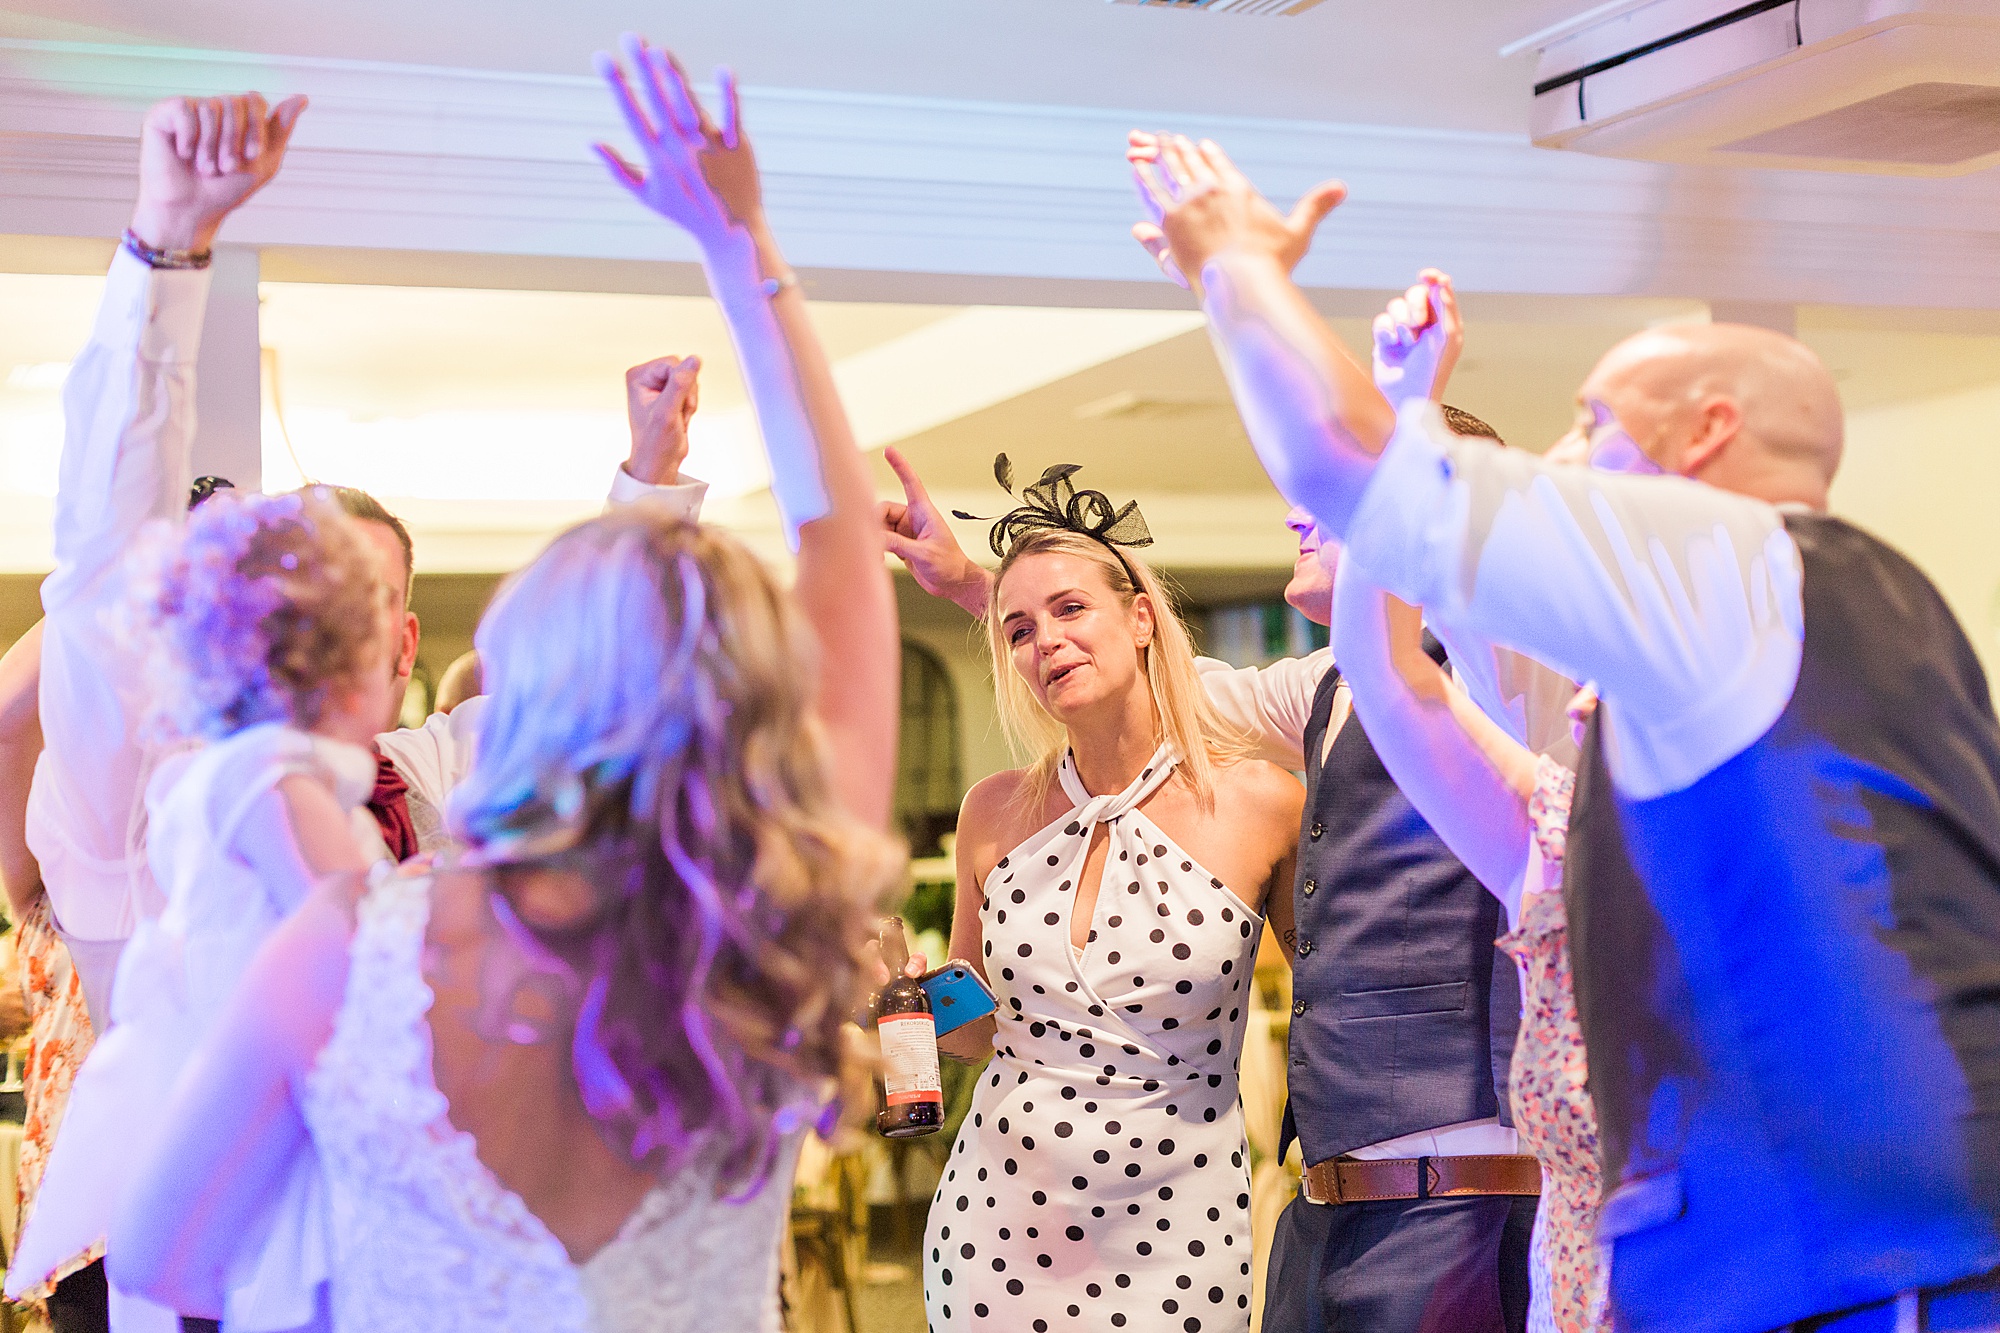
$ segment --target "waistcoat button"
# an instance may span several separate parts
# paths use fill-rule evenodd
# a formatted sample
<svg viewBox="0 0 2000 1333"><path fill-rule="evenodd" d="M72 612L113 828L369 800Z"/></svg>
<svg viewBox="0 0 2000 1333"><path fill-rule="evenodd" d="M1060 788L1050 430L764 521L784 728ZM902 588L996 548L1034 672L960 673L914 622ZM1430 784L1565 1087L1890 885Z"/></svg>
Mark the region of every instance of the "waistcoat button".
<svg viewBox="0 0 2000 1333"><path fill-rule="evenodd" d="M1312 824L1310 831L1310 837L1315 840L1319 839L1323 835L1324 829L1323 823L1316 821Z"/></svg>
<svg viewBox="0 0 2000 1333"><path fill-rule="evenodd" d="M1307 1002L1302 1000L1295 1000L1292 1011L1295 1016L1303 1016L1306 1012L1308 1007Z"/></svg>
<svg viewBox="0 0 2000 1333"><path fill-rule="evenodd" d="M1313 950L1313 943L1308 939L1301 939L1298 943L1296 951L1297 955L1302 957L1310 954Z"/></svg>
<svg viewBox="0 0 2000 1333"><path fill-rule="evenodd" d="M1313 879L1309 878L1303 882L1302 889L1303 895L1310 897L1316 892L1316 884Z"/></svg>

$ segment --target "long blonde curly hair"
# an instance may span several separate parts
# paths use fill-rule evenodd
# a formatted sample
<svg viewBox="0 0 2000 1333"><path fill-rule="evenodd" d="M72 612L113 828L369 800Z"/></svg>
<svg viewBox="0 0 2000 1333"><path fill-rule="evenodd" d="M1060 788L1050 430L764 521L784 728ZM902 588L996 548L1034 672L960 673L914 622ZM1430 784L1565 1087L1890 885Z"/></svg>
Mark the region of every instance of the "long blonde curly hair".
<svg viewBox="0 0 2000 1333"><path fill-rule="evenodd" d="M572 528L504 586L477 631L487 693L473 771L449 803L452 827L483 859L506 866L567 862L590 884L595 899L585 918L554 931L524 926L573 967L583 994L576 1022L574 1072L589 1111L642 1157L655 1152L677 1165L698 1145L721 1141L725 1182L761 1183L780 1139L843 1060L840 1030L862 994L869 925L903 872L902 848L846 813L830 790L827 750L812 710L817 642L792 598L749 551L728 535L640 508L623 509ZM494 888L505 901L510 877L500 873Z"/></svg>
<svg viewBox="0 0 2000 1333"><path fill-rule="evenodd" d="M1151 643L1144 651L1146 677L1152 697L1159 740L1171 741L1182 758L1175 778L1188 784L1204 810L1213 810L1216 769L1252 754L1251 739L1227 724L1202 689L1189 634L1163 584L1149 565L1130 549L1115 552L1101 540L1073 531L1052 527L1021 536L1009 547L996 572L985 621L1001 721L1016 757L1029 765L1019 800L1036 809L1049 797L1067 744L1067 731L1042 705L1010 660L998 590L1009 572L1020 560L1055 553L1081 559L1096 568L1120 603L1128 609L1143 595L1151 605L1155 629Z"/></svg>

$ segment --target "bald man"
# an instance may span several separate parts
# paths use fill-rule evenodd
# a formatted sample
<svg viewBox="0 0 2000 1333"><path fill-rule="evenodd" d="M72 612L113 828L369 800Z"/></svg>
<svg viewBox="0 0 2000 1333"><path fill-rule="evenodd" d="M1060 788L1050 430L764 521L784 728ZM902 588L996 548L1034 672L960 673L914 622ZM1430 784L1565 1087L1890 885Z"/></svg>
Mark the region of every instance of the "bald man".
<svg viewBox="0 0 2000 1333"><path fill-rule="evenodd" d="M1805 346L1765 330L1728 326L1655 329L1619 345L1590 374L1562 453L1591 466L1567 466L1451 435L1425 402L1394 412L1288 277L1338 189L1322 188L1288 218L1270 206L1214 145L1173 140L1140 176L1169 252L1198 290L1254 446L1281 490L1346 542L1346 558L1445 628L1487 637L1597 686L1604 699L1584 748L1565 873L1572 954L1608 1186L1598 1237L1612 1246L1612 1306L1620 1330L1731 1333L2000 1328L2000 725L1978 660L1935 588L1908 560L1824 510L1843 441L1832 377Z"/></svg>

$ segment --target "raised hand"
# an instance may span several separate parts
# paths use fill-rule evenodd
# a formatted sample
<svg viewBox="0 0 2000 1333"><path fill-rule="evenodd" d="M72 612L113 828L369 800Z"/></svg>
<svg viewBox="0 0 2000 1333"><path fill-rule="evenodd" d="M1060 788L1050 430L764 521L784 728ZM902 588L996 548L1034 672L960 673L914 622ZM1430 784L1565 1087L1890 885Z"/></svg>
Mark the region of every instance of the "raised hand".
<svg viewBox="0 0 2000 1333"><path fill-rule="evenodd" d="M1346 187L1336 179L1320 183L1301 198L1288 215L1272 206L1211 140L1196 144L1182 136L1149 136L1136 132L1128 143L1128 154L1142 201L1153 221L1134 227L1134 235L1170 273L1177 270L1188 285L1197 286L1205 263L1225 249L1267 255L1289 273L1305 255L1319 223L1345 199Z"/></svg>
<svg viewBox="0 0 2000 1333"><path fill-rule="evenodd" d="M210 248L223 219L272 179L282 164L296 122L308 103L303 95L293 95L270 109L261 93L203 98L177 97L158 103L148 111L141 128L140 189L130 229L143 243L155 249L201 251Z"/></svg>
<svg viewBox="0 0 2000 1333"><path fill-rule="evenodd" d="M633 71L630 78L617 59L600 51L595 61L644 156L644 170L628 162L604 142L593 145L616 180L644 205L688 231L706 253L733 240L749 239L764 226L760 178L750 143L741 128L739 95L733 74L725 68L717 73L722 101L722 122L718 127L690 87L685 71L671 51L649 45L643 38L628 33L620 42Z"/></svg>
<svg viewBox="0 0 2000 1333"><path fill-rule="evenodd" d="M920 587L930 595L947 598L978 619L985 616L990 593L990 576L966 555L909 461L893 446L885 450L885 458L903 485L905 502L883 502L878 508L887 549L904 562Z"/></svg>
<svg viewBox="0 0 2000 1333"><path fill-rule="evenodd" d="M1464 329L1450 277L1437 269L1426 269L1404 295L1392 299L1373 324L1373 375L1376 385L1393 406L1426 397L1439 401L1463 347Z"/></svg>
<svg viewBox="0 0 2000 1333"><path fill-rule="evenodd" d="M1134 224L1131 229L1132 236L1151 256L1170 280L1185 289L1190 287L1189 280L1174 261L1166 236L1158 224L1158 213L1153 207L1151 198L1143 186L1139 190L1140 202L1153 217ZM1160 137L1149 132L1135 129L1129 132L1126 158L1135 171L1135 184L1142 165L1158 162Z"/></svg>
<svg viewBox="0 0 2000 1333"><path fill-rule="evenodd" d="M625 373L632 444L624 470L636 480L652 485L676 484L689 448L688 426L698 406L700 357L665 356L631 368Z"/></svg>

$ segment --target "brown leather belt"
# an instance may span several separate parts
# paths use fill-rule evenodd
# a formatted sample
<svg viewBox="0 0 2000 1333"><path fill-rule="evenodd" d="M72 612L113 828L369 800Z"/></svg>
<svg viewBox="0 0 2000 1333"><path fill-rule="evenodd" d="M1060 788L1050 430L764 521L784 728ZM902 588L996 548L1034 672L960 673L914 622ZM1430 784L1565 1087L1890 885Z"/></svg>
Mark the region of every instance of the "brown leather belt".
<svg viewBox="0 0 2000 1333"><path fill-rule="evenodd" d="M1372 1201L1496 1195L1536 1196L1541 1192L1540 1164L1531 1155L1487 1155L1483 1156L1428 1156L1404 1159L1364 1160L1335 1158L1304 1168L1302 1193L1309 1202L1328 1205Z"/></svg>

